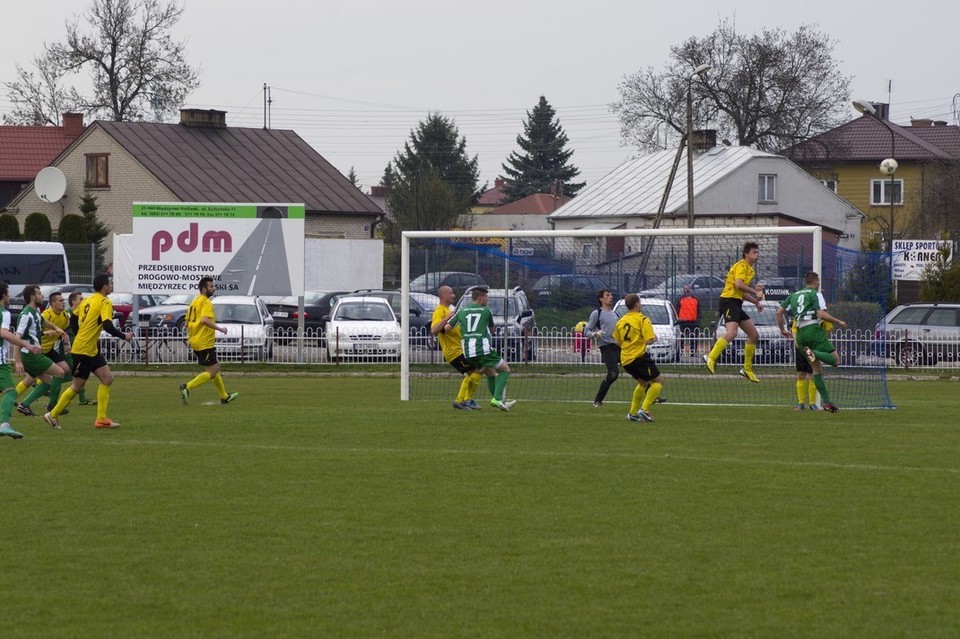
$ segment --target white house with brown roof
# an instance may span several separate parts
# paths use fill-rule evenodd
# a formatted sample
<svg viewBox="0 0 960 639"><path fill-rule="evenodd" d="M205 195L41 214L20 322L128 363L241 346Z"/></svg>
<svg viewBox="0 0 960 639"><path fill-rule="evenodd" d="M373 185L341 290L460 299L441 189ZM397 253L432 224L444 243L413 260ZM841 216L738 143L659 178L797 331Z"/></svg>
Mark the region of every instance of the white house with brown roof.
<svg viewBox="0 0 960 639"><path fill-rule="evenodd" d="M6 210L23 218L35 211L45 212L55 229L65 214L77 213L85 182L97 198L98 216L115 234L132 232L131 206L134 201L161 202L304 202L306 210L305 232L308 237L370 239L384 212L293 131L227 127L224 111L182 110L180 124L98 121L93 123L49 165L59 168L67 178L66 196L58 202L50 203L40 199L31 185L11 201Z"/></svg>

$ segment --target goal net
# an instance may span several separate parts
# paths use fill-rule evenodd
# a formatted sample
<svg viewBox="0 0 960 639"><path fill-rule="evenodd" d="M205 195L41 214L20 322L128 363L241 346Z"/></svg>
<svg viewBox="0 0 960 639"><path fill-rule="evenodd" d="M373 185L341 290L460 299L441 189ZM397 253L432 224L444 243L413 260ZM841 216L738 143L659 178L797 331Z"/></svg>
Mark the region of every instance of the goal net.
<svg viewBox="0 0 960 639"><path fill-rule="evenodd" d="M812 270L821 274L821 288L832 314L848 322L845 329L834 328L830 336L842 359L839 368L823 367L833 402L843 408L892 408L886 384L888 362L873 333L886 311L890 283L889 255L846 250L823 240L821 227L738 227L734 228L576 230L572 231L420 231L403 233L398 278L405 306L411 292L432 314L438 285L451 284L459 300L468 286L482 280L490 289L490 306L495 318L494 345L510 364L512 372L506 393L509 398L526 401L591 402L605 373L596 342L583 333L583 325L596 305L597 290L609 288L619 301L628 293L640 293L643 311L652 319L659 339L650 350L666 380L662 396L669 403L790 406L797 404L796 352L793 342L779 335L775 317L779 301L802 286L804 273ZM753 366L762 383L752 384L739 375L745 342L743 331L725 350L712 376L701 359L716 342L718 300L727 272L749 240L760 246L756 282L764 283L766 301L761 310L744 305L761 333ZM443 358L433 338L410 327L409 306L402 308L401 399L453 401L461 377ZM675 302L687 288L700 300L701 317L695 327L678 325ZM621 370L620 380L612 385L604 401L629 403L635 382ZM489 399L485 383L480 385L477 400Z"/></svg>

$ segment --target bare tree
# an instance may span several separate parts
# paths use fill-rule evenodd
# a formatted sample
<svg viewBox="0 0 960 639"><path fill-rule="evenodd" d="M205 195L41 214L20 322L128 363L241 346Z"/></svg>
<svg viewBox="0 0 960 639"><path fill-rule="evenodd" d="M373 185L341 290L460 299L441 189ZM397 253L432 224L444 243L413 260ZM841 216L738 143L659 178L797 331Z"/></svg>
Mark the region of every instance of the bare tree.
<svg viewBox="0 0 960 639"><path fill-rule="evenodd" d="M674 145L686 130L686 93L691 90L694 122L707 124L718 130L719 136L737 140L740 144L771 151L792 145L836 126L844 120L849 102L849 77L839 73L833 53L836 42L808 25L791 34L779 29L748 35L740 34L729 20L723 20L712 34L702 39L694 37L671 49L671 58L661 71L648 67L623 79L619 86L620 100L610 106L618 114L623 138L646 150L662 149ZM691 80L694 70L705 64L710 66L709 73Z"/></svg>
<svg viewBox="0 0 960 639"><path fill-rule="evenodd" d="M943 161L938 163L932 163L926 167L922 188L921 201L922 205L916 216L906 224L905 237L914 237L929 238L938 237L960 240L960 220L956 214L957 208L960 203L960 162Z"/></svg>
<svg viewBox="0 0 960 639"><path fill-rule="evenodd" d="M169 33L182 16L183 7L174 0L94 0L87 12L66 25L66 42L45 46L43 54L34 61L41 79L35 82L31 73L18 71L18 81L6 83L15 110L7 120L22 123L53 119L59 121L59 113L50 112L64 104L93 116L119 121L154 119L159 121L175 114L189 93L198 86L198 72L185 61L185 42L174 41ZM82 95L74 89L63 89L58 83L65 75L89 70L93 91L91 95Z"/></svg>
<svg viewBox="0 0 960 639"><path fill-rule="evenodd" d="M25 69L17 64L17 81L6 84L14 107L12 113L3 115L4 124L47 125L58 125L61 120L61 114L78 110L82 99L73 88L66 88L63 84L64 75L68 72L51 59L50 51L45 51L40 55L35 57L33 62L36 72Z"/></svg>

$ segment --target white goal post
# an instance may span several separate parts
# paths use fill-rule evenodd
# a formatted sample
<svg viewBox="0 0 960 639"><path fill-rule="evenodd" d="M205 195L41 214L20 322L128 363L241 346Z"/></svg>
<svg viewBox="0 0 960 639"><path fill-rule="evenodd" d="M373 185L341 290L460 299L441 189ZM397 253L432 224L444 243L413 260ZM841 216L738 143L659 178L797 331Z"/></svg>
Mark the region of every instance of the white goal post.
<svg viewBox="0 0 960 639"><path fill-rule="evenodd" d="M519 239L525 238L547 240L555 238L644 238L707 236L743 236L745 242L753 236L807 235L811 238L812 250L810 262L814 271L822 274L822 228L818 226L789 226L785 227L737 226L738 227L631 229L596 230L510 231L491 230L475 231L404 231L401 237L401 268L400 275L402 308L400 313L402 346L400 356L400 369L401 373L400 396L403 401L410 400L410 366L411 362L410 343L409 297L411 276L410 240L438 240Z"/></svg>

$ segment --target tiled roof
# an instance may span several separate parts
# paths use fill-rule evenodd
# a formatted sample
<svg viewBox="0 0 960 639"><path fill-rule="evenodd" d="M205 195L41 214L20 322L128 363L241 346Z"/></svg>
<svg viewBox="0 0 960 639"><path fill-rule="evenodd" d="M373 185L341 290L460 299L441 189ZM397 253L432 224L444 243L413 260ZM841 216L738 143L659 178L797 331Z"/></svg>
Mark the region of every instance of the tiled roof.
<svg viewBox="0 0 960 639"><path fill-rule="evenodd" d="M912 127L908 129L912 134L935 146L949 154L953 159L960 159L960 126L933 126L929 127Z"/></svg>
<svg viewBox="0 0 960 639"><path fill-rule="evenodd" d="M495 187L488 189L482 193L478 199L476 204L482 206L498 206L505 196L504 192L500 186L495 186Z"/></svg>
<svg viewBox="0 0 960 639"><path fill-rule="evenodd" d="M903 127L889 122L893 134L880 122L871 117L864 115L813 138L792 146L782 151L783 155L800 164L817 161L833 162L856 161L875 161L891 156L891 144L895 143L895 154L898 161L922 161L960 159L960 140L951 133L942 133L936 130L952 127ZM939 146L940 141L944 143L944 147Z"/></svg>
<svg viewBox="0 0 960 639"><path fill-rule="evenodd" d="M49 165L76 138L65 135L63 127L55 126L0 126L0 181L19 181L28 182L33 180L39 171Z"/></svg>
<svg viewBox="0 0 960 639"><path fill-rule="evenodd" d="M495 208L492 213L497 214L527 214L548 215L552 213L565 203L572 199L567 196L562 196L558 199L551 195L547 194L534 194L508 204Z"/></svg>
<svg viewBox="0 0 960 639"><path fill-rule="evenodd" d="M200 127L169 124L100 121L93 125L103 129L183 202L303 202L307 211L358 214L382 214L381 209L293 131L227 127L223 128Z"/></svg>
<svg viewBox="0 0 960 639"><path fill-rule="evenodd" d="M580 218L656 214L676 155L676 150L670 149L639 157L626 162L586 188L550 217L555 218ZM723 147L714 148L694 156L695 196L711 187L734 170L756 157L776 158L777 156L747 147ZM664 212L671 213L686 208L686 162L682 161L679 165Z"/></svg>

